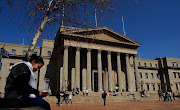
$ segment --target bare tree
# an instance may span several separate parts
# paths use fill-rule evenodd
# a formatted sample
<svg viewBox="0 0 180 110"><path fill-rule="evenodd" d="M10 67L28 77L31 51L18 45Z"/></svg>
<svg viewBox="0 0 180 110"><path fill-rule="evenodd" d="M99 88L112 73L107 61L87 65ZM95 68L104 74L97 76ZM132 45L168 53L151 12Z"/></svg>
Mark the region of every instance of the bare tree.
<svg viewBox="0 0 180 110"><path fill-rule="evenodd" d="M95 13L99 15L107 15L107 12L111 11L118 3L116 3L120 0L7 0L11 6L14 6L16 10L15 11L17 12L13 12L16 16L20 16L24 15L23 24L26 28L27 25L30 29L37 30L32 40L28 50L28 55L26 56L30 56L33 52L36 45L40 36L44 29L46 24L50 24L57 23L64 25L64 22L69 23L72 25L78 25L82 27L87 27L92 26L92 22L94 21L94 15ZM17 13L18 11L19 15Z"/></svg>

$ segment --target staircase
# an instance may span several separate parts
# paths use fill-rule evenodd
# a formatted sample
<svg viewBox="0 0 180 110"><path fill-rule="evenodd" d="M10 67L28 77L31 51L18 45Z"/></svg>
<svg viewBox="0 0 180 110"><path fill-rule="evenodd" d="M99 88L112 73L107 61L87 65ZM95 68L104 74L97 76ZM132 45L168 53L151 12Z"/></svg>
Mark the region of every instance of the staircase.
<svg viewBox="0 0 180 110"><path fill-rule="evenodd" d="M109 102L117 102L132 101L139 101L154 100L158 100L158 94L156 93L146 93L146 97L142 99L140 96L140 93L139 92L135 92L134 94L134 98L129 92L123 92L121 96L120 92L119 91L117 96L112 96L112 93L108 92L109 93L106 93L110 95L106 97L106 101ZM86 96L86 93L84 97L82 92L80 92L79 95L72 96L72 102L75 103L79 103L94 102L102 102L102 93L100 92L89 92L88 96ZM50 103L57 103L57 100L55 96L50 96L43 98ZM62 102L62 97L61 100Z"/></svg>

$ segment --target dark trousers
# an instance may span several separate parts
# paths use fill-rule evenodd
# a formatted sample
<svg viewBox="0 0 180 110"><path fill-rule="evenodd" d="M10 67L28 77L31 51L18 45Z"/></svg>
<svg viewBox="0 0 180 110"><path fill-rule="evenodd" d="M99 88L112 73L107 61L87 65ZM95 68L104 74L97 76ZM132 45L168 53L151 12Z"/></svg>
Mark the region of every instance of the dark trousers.
<svg viewBox="0 0 180 110"><path fill-rule="evenodd" d="M57 104L59 104L60 100L60 96L58 99L57 97L58 101Z"/></svg>
<svg viewBox="0 0 180 110"><path fill-rule="evenodd" d="M103 98L104 102L104 106L106 106L106 98Z"/></svg>
<svg viewBox="0 0 180 110"><path fill-rule="evenodd" d="M51 110L49 103L45 101L45 100L38 96L35 97L37 98L34 98L30 99L30 102L32 106L40 106L45 109L47 110Z"/></svg>

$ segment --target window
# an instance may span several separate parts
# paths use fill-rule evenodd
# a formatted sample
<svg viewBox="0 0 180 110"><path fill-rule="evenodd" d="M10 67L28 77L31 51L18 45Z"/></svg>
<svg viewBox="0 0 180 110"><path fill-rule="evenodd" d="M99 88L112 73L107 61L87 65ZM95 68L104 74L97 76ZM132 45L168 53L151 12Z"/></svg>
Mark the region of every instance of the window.
<svg viewBox="0 0 180 110"><path fill-rule="evenodd" d="M156 69L157 68L157 64L155 64Z"/></svg>
<svg viewBox="0 0 180 110"><path fill-rule="evenodd" d="M144 63L145 68L146 67L146 63Z"/></svg>
<svg viewBox="0 0 180 110"><path fill-rule="evenodd" d="M178 64L175 65L178 67Z"/></svg>
<svg viewBox="0 0 180 110"><path fill-rule="evenodd" d="M151 73L151 78L154 78L153 73Z"/></svg>
<svg viewBox="0 0 180 110"><path fill-rule="evenodd" d="M157 79L160 79L159 76L158 72L157 75Z"/></svg>
<svg viewBox="0 0 180 110"><path fill-rule="evenodd" d="M152 64L150 62L150 67L152 67Z"/></svg>
<svg viewBox="0 0 180 110"><path fill-rule="evenodd" d="M173 72L174 74L174 78L176 78L176 74L177 73Z"/></svg>
<svg viewBox="0 0 180 110"><path fill-rule="evenodd" d="M180 78L180 73L178 73L178 78Z"/></svg>
<svg viewBox="0 0 180 110"><path fill-rule="evenodd" d="M139 66L141 66L141 64L142 63L138 62Z"/></svg>
<svg viewBox="0 0 180 110"><path fill-rule="evenodd" d="M176 84L176 90L178 90L178 84Z"/></svg>
<svg viewBox="0 0 180 110"><path fill-rule="evenodd" d="M155 85L153 85L153 91L155 91Z"/></svg>
<svg viewBox="0 0 180 110"><path fill-rule="evenodd" d="M174 68L174 63L172 65Z"/></svg>
<svg viewBox="0 0 180 110"><path fill-rule="evenodd" d="M49 81L46 81L45 84L45 89L49 89Z"/></svg>
<svg viewBox="0 0 180 110"><path fill-rule="evenodd" d="M12 49L12 55L15 55L16 54L16 50L14 49Z"/></svg>
<svg viewBox="0 0 180 110"><path fill-rule="evenodd" d="M37 55L37 52L36 51L33 53Z"/></svg>
<svg viewBox="0 0 180 110"><path fill-rule="evenodd" d="M149 91L149 85L147 85L147 91Z"/></svg>
<svg viewBox="0 0 180 110"><path fill-rule="evenodd" d="M48 56L51 56L51 51L48 51Z"/></svg>
<svg viewBox="0 0 180 110"><path fill-rule="evenodd" d="M148 73L145 73L146 77L147 79L148 77Z"/></svg>
<svg viewBox="0 0 180 110"><path fill-rule="evenodd" d="M160 85L158 85L158 90L160 90Z"/></svg>
<svg viewBox="0 0 180 110"><path fill-rule="evenodd" d="M141 85L141 90L143 90L143 85Z"/></svg>
<svg viewBox="0 0 180 110"><path fill-rule="evenodd" d="M142 78L142 73L140 71L139 76L140 74L140 78Z"/></svg>
<svg viewBox="0 0 180 110"><path fill-rule="evenodd" d="M26 50L23 50L23 55L25 56L27 52Z"/></svg>

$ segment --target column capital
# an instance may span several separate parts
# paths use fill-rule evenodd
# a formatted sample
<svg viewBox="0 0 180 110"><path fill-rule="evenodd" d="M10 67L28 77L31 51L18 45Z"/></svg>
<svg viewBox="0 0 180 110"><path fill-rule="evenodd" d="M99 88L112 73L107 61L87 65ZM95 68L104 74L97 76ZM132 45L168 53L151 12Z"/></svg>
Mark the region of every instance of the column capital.
<svg viewBox="0 0 180 110"><path fill-rule="evenodd" d="M103 50L99 50L98 48L98 53L101 53L102 51Z"/></svg>
<svg viewBox="0 0 180 110"><path fill-rule="evenodd" d="M79 51L82 49L80 47L76 47L76 50Z"/></svg>
<svg viewBox="0 0 180 110"><path fill-rule="evenodd" d="M121 53L122 52L117 52L117 55L120 55Z"/></svg>
<svg viewBox="0 0 180 110"><path fill-rule="evenodd" d="M70 46L64 46L64 48L66 51L69 47Z"/></svg>
<svg viewBox="0 0 180 110"><path fill-rule="evenodd" d="M110 55L111 53L111 51L106 52Z"/></svg>
<svg viewBox="0 0 180 110"><path fill-rule="evenodd" d="M129 57L129 53L126 53L126 57Z"/></svg>
<svg viewBox="0 0 180 110"><path fill-rule="evenodd" d="M90 52L91 52L92 49L91 48L87 48L87 51Z"/></svg>

